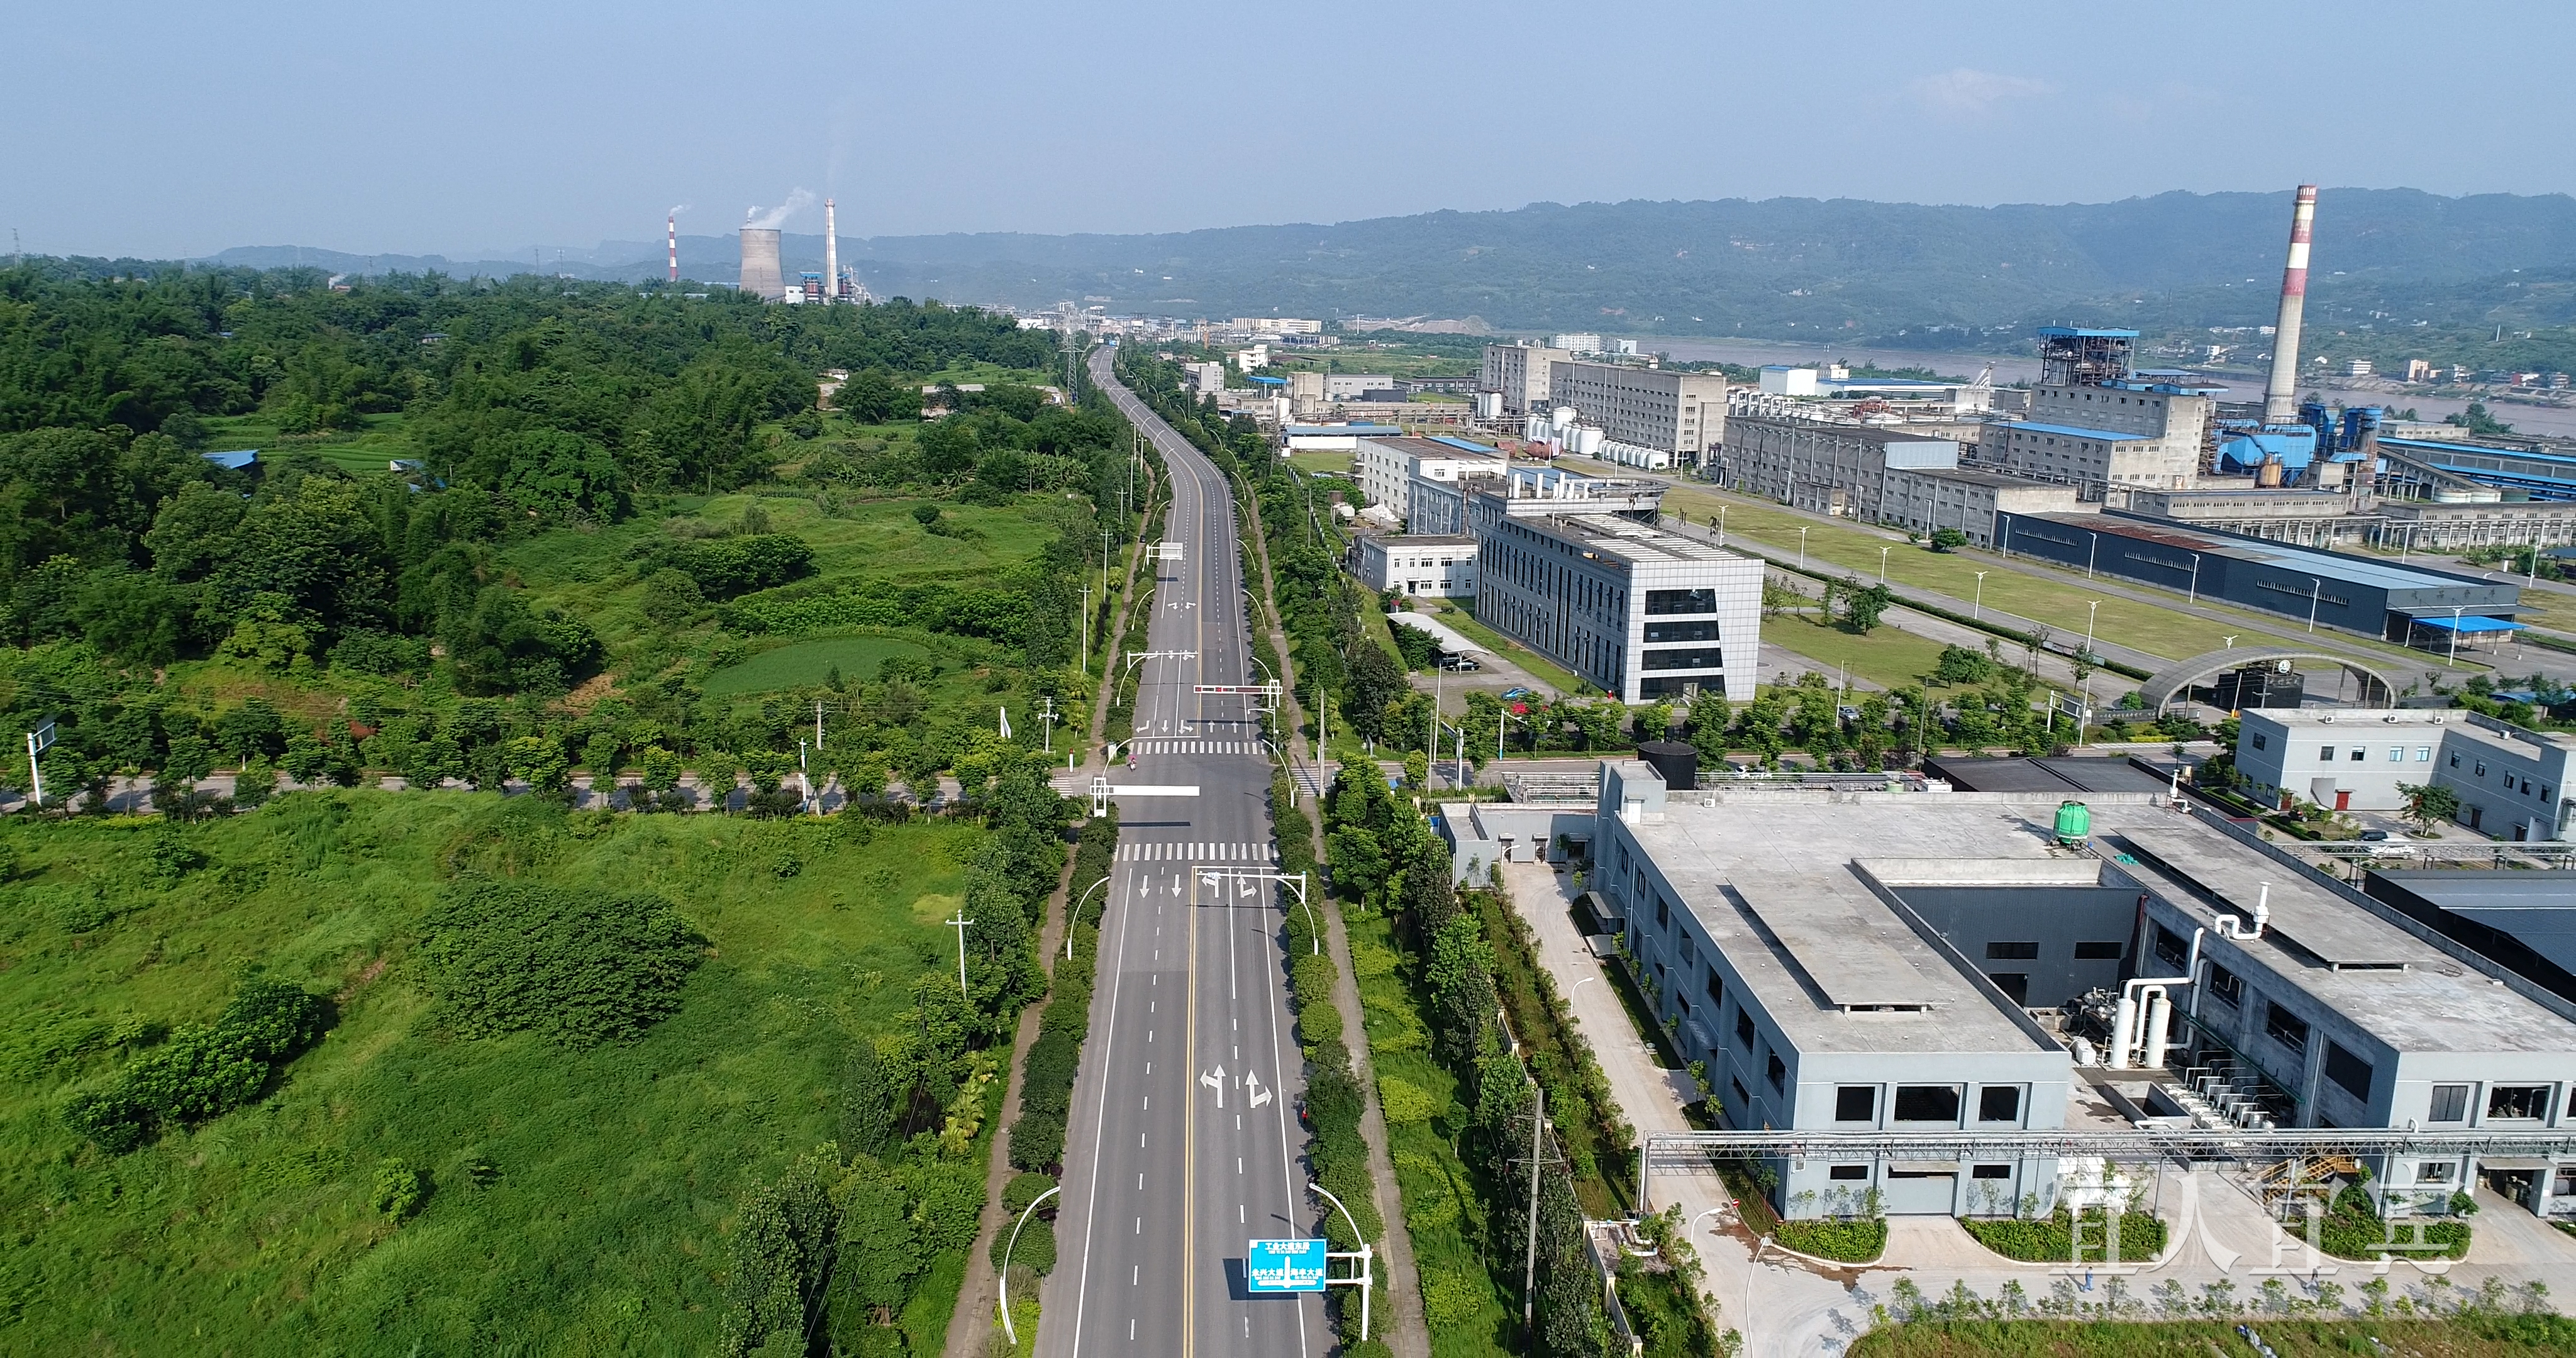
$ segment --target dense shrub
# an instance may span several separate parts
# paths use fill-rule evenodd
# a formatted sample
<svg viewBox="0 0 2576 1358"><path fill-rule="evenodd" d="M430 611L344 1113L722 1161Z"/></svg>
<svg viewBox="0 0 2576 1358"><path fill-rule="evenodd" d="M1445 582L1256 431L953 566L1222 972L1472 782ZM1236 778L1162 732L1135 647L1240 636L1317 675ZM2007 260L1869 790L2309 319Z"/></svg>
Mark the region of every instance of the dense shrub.
<svg viewBox="0 0 2576 1358"><path fill-rule="evenodd" d="M795 534L764 533L700 542L679 551L673 559L673 566L694 581L705 598L722 599L781 585L812 573L813 549Z"/></svg>
<svg viewBox="0 0 2576 1358"><path fill-rule="evenodd" d="M1962 1225L1987 1248L2014 1259L2032 1262L2071 1262L2074 1248L2074 1216L2062 1204L2050 1216L2033 1219L1962 1219ZM2126 1212L2119 1217L2120 1260L2145 1261L2162 1252L2167 1236L2166 1224L2149 1212ZM2084 1262L2107 1261L2107 1226L2103 1209L2095 1207L2084 1209Z"/></svg>
<svg viewBox="0 0 2576 1358"><path fill-rule="evenodd" d="M1886 1222L1880 1218L1863 1217L1850 1219L1827 1218L1782 1220L1774 1234L1774 1240L1783 1247L1803 1254L1854 1263L1874 1261L1885 1249L1887 1233Z"/></svg>
<svg viewBox="0 0 2576 1358"><path fill-rule="evenodd" d="M686 924L669 901L651 893L586 893L545 885L487 880L461 884L430 921L431 937L422 952L436 990L456 1030L474 1037L533 1030L565 1046L586 1047L633 1038L678 1009L680 988L705 955L705 941Z"/></svg>
<svg viewBox="0 0 2576 1358"><path fill-rule="evenodd" d="M326 1027L327 1011L319 998L285 981L254 979L245 981L214 1024L185 1026L173 1033L167 1043L132 1060L112 1087L75 1096L62 1110L65 1124L112 1153L125 1153L144 1143L161 1124L197 1124L249 1103L262 1094L274 1072L315 1040Z"/></svg>

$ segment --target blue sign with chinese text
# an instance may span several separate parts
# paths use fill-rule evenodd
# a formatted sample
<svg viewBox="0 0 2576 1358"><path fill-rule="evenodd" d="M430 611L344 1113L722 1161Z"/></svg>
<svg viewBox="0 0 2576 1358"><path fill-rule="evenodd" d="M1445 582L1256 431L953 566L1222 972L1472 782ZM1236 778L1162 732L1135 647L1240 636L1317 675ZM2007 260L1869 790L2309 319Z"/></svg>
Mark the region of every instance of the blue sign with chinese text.
<svg viewBox="0 0 2576 1358"><path fill-rule="evenodd" d="M1322 1292L1327 1286L1327 1241L1320 1239L1292 1239L1288 1240L1251 1240L1248 1245L1246 1271L1249 1292L1257 1293Z"/></svg>

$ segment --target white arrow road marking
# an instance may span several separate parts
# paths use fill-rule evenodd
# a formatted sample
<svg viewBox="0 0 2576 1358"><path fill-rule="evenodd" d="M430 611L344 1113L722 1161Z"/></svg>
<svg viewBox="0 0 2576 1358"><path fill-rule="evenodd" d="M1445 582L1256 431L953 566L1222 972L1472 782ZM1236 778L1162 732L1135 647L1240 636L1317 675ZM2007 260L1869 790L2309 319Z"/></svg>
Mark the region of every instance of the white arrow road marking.
<svg viewBox="0 0 2576 1358"><path fill-rule="evenodd" d="M1261 1086L1256 1076L1247 1072L1244 1077L1244 1085L1250 1091L1248 1102L1250 1107L1258 1108L1271 1101L1273 1096L1271 1092Z"/></svg>
<svg viewBox="0 0 2576 1358"><path fill-rule="evenodd" d="M1225 1087L1225 1073L1220 1065L1212 1071L1201 1076L1200 1083L1217 1090L1217 1102L1220 1110L1223 1106L1223 1091Z"/></svg>

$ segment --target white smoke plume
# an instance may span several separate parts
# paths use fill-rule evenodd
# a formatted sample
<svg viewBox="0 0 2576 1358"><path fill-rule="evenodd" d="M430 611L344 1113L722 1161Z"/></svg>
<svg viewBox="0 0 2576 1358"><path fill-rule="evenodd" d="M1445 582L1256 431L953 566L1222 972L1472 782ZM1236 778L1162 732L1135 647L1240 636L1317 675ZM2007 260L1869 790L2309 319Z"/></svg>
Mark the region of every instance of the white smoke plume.
<svg viewBox="0 0 2576 1358"><path fill-rule="evenodd" d="M800 187L792 192L784 203L774 208L764 210L756 205L748 209L745 227L749 229L779 229L789 216L812 205L817 200L810 190Z"/></svg>
<svg viewBox="0 0 2576 1358"><path fill-rule="evenodd" d="M667 216L674 218L678 215L687 211L691 210L691 205L685 204L681 204L671 208Z"/></svg>

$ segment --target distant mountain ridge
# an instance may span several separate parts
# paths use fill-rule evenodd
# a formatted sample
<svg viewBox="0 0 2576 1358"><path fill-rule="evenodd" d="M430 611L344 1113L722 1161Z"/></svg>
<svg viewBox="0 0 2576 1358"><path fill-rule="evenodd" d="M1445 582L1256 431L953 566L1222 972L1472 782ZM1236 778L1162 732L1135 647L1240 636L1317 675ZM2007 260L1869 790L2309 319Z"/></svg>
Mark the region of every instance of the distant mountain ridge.
<svg viewBox="0 0 2576 1358"><path fill-rule="evenodd" d="M1140 235L957 234L843 239L842 256L878 294L1039 307L1070 298L1108 298L1111 311L1189 315L1481 315L1500 328L1813 337L2005 329L2057 317L2098 319L2163 294L2189 297L2190 325L2267 322L2283 259L2291 193L2272 193L2170 193L2112 203L1967 207L1804 199L1542 204L1501 212L1442 212L1339 223L1247 226ZM2332 291L2337 275L2369 282L2378 296L2532 270L2562 271L2576 259L2576 199L2566 195L2445 197L2408 189L2326 189L2319 198L2315 258L2319 290ZM452 261L435 256L367 256L282 246L227 251L210 261L273 267L294 261L346 272L435 268L454 273L558 272L582 278L646 279L665 268L661 242L613 242L553 259ZM722 282L737 272L733 236L682 237L683 275ZM781 244L787 270L821 268L821 237L788 235Z"/></svg>

